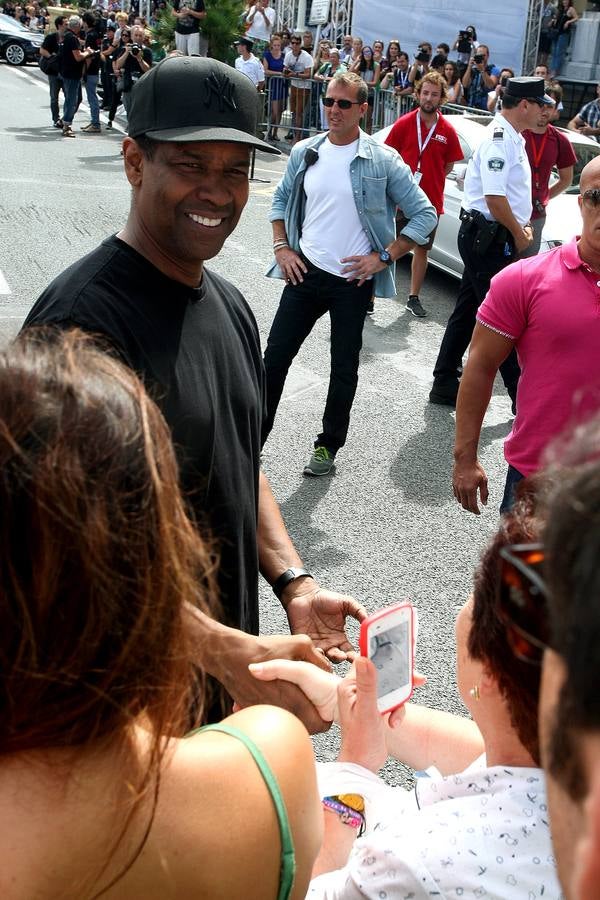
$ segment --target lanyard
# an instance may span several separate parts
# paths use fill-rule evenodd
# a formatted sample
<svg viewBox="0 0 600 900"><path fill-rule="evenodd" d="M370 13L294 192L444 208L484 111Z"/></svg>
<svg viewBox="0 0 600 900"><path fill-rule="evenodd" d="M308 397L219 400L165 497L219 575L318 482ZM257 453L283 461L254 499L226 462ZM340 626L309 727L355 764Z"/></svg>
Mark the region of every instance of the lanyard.
<svg viewBox="0 0 600 900"><path fill-rule="evenodd" d="M421 158L438 124L439 114L436 114L436 120L430 128L424 142L422 142L421 126L420 119L420 114L418 113L416 117L417 140L418 142L419 152L417 164L417 171L420 171L420 164Z"/></svg>
<svg viewBox="0 0 600 900"><path fill-rule="evenodd" d="M535 134L532 132L532 147L531 152L533 159L533 168L535 175L535 188L540 189L539 174L539 167L544 151L548 135L548 131L546 129L542 137L539 147L536 145Z"/></svg>
<svg viewBox="0 0 600 900"><path fill-rule="evenodd" d="M409 83L409 72L404 72L396 69L396 81L402 89L408 87Z"/></svg>

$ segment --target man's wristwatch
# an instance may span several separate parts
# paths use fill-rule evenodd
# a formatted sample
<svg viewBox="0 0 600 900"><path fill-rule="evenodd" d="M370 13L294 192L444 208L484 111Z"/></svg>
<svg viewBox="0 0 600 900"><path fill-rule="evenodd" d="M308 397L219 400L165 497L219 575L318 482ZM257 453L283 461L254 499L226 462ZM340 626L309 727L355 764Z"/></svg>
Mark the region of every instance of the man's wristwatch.
<svg viewBox="0 0 600 900"><path fill-rule="evenodd" d="M272 584L272 589L277 598L280 599L284 590L291 582L303 577L313 577L310 572L302 568L291 567L282 573Z"/></svg>
<svg viewBox="0 0 600 900"><path fill-rule="evenodd" d="M379 258L381 262L388 266L392 265L393 261L392 257L388 250L386 249L379 252Z"/></svg>

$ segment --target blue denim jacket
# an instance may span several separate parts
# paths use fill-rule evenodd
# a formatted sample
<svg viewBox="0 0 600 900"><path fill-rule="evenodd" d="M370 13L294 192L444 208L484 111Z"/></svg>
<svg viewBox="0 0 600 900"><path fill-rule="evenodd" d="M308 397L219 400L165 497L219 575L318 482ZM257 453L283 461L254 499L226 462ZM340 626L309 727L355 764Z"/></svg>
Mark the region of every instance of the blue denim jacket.
<svg viewBox="0 0 600 900"><path fill-rule="evenodd" d="M420 245L426 244L431 232L437 224L437 216L434 208L413 178L409 168L394 149L376 142L372 137L361 131L356 155L350 165L351 180L357 211L364 230L374 250L382 251L396 239L395 220L397 206L408 221L401 234ZM306 168L305 159L306 150L312 147L316 149L327 138L327 134L320 134L297 143L292 149L284 175L276 189L269 217L270 221L284 220L288 242L292 249L299 251L297 220L302 174ZM375 295L381 297L396 296L395 265L373 275ZM268 277L284 278L279 267L275 261L266 273Z"/></svg>

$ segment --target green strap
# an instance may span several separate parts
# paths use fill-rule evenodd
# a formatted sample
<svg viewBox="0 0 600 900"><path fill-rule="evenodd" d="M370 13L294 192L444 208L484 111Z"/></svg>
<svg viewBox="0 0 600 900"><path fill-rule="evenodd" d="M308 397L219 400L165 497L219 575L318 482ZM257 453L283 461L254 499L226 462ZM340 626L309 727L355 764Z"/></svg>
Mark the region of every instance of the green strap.
<svg viewBox="0 0 600 900"><path fill-rule="evenodd" d="M211 731L223 732L241 741L246 747L252 756L270 793L274 805L278 820L281 844L281 858L279 890L277 900L288 900L293 886L296 868L294 845L284 801L278 783L263 754L253 741L243 732L230 726L222 724L207 725L191 733Z"/></svg>

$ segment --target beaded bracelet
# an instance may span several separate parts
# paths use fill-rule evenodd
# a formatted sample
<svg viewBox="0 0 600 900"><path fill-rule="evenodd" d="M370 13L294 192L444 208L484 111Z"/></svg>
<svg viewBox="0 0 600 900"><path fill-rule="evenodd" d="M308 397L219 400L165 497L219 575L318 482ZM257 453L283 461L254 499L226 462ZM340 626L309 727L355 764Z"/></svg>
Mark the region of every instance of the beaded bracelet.
<svg viewBox="0 0 600 900"><path fill-rule="evenodd" d="M365 827L365 819L363 813L356 810L339 801L337 797L325 797L322 801L324 807L329 810L338 814L339 819L342 823L351 827L358 828L358 834L359 838L364 833Z"/></svg>

